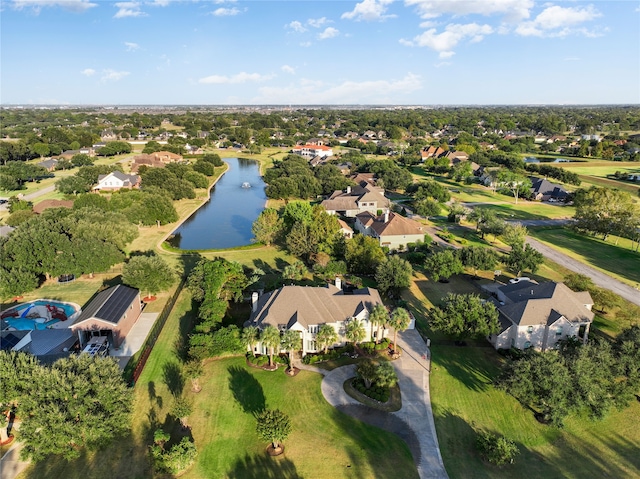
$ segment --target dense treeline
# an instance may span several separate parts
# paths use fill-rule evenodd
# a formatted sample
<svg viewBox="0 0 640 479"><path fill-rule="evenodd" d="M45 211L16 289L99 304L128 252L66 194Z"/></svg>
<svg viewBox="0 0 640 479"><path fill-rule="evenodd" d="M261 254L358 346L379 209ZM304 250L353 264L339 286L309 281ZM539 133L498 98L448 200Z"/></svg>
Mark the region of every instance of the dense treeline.
<svg viewBox="0 0 640 479"><path fill-rule="evenodd" d="M33 290L38 286L41 275L47 278L66 274L82 275L105 271L115 264L122 262L125 258L124 247L139 235L137 227L130 222L124 214L114 211L107 211L96 208L87 207L78 209L56 208L45 210L42 214L29 218L7 237L0 238L0 295L5 296L17 295Z"/></svg>
<svg viewBox="0 0 640 479"><path fill-rule="evenodd" d="M613 407L620 408L626 407L640 388L640 326L635 325L621 333L612 344L604 340L598 340L582 345L575 339L565 341L558 351L549 351L542 353L527 351L518 359L509 362L498 381L499 385L526 405L534 406L541 418L557 426L562 426L566 417L584 410L594 419L602 419Z"/></svg>

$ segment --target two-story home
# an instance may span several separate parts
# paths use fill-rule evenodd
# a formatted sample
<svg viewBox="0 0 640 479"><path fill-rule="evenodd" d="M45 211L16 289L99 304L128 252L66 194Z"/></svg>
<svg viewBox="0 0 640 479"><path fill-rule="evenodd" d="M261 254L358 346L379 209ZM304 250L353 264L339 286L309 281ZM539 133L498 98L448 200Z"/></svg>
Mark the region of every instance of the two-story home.
<svg viewBox="0 0 640 479"><path fill-rule="evenodd" d="M316 156L323 157L328 157L333 156L333 151L331 147L324 145L305 144L303 145L297 145L292 148L291 153L300 155L308 158L312 158Z"/></svg>
<svg viewBox="0 0 640 479"><path fill-rule="evenodd" d="M507 348L547 350L557 347L558 341L572 337L576 337L586 341L594 315L592 311L593 301L588 292L574 292L562 283L548 282L538 284L532 281L520 281L520 282L503 286L497 289L497 305L501 328L498 334L492 335L489 339L496 349Z"/></svg>
<svg viewBox="0 0 640 479"><path fill-rule="evenodd" d="M382 247L387 247L392 250L405 250L407 243L414 243L418 241L424 241L425 232L421 223L398 214L388 211L383 214L378 216L367 211L356 215L354 228L362 234L376 238Z"/></svg>
<svg viewBox="0 0 640 479"><path fill-rule="evenodd" d="M346 217L354 217L358 214L367 211L376 214L378 210L388 211L390 207L390 202L384 195L384 189L372 185L364 181L354 187L348 186L345 191L337 190L327 199L320 203L329 214L340 214Z"/></svg>
<svg viewBox="0 0 640 479"><path fill-rule="evenodd" d="M294 330L299 332L302 340L302 355L319 350L316 340L316 334L321 325L327 324L334 328L338 336L337 345L343 345L347 340L345 336L346 323L354 319L361 321L368 337L375 337L378 328L368 321L370 311L378 304L383 304L378 291L371 288L358 289L349 293L343 292L340 281L337 277L335 285L330 284L325 287L285 286L260 296L255 292L252 297L252 313L245 326L254 326L262 330L269 325L277 327L281 331ZM259 343L255 351L265 354L269 351ZM386 336L387 331L381 329L381 338Z"/></svg>
<svg viewBox="0 0 640 479"><path fill-rule="evenodd" d="M115 171L105 175L99 175L98 180L98 184L92 189L95 191L103 190L104 191L112 191L119 190L123 188L139 188L141 180L139 176L126 174L119 171Z"/></svg>

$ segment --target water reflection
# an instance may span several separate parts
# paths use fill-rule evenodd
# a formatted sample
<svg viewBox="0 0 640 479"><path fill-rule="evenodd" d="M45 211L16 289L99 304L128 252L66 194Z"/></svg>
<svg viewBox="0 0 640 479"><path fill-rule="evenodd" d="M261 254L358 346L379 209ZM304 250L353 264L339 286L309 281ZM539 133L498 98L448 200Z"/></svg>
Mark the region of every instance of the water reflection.
<svg viewBox="0 0 640 479"><path fill-rule="evenodd" d="M186 250L197 249L213 249L234 247L249 244L253 236L251 230L252 224L264 208L266 197L264 189L265 185L260 175L258 161L243 159L229 158L224 160L230 167L212 190L210 200L201 207L174 232L170 243L175 247ZM242 187L243 183L248 183L252 186L246 189Z"/></svg>

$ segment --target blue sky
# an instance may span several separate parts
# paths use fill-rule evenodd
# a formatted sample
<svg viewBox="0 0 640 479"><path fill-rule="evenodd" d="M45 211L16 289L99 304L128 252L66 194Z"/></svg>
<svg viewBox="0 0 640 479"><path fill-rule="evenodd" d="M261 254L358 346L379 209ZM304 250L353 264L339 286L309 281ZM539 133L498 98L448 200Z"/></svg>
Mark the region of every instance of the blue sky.
<svg viewBox="0 0 640 479"><path fill-rule="evenodd" d="M0 0L0 103L5 104L388 104L415 105L470 104L579 104L640 103L640 2L636 0L605 1L453 0L274 1L166 0L107 1L99 0Z"/></svg>

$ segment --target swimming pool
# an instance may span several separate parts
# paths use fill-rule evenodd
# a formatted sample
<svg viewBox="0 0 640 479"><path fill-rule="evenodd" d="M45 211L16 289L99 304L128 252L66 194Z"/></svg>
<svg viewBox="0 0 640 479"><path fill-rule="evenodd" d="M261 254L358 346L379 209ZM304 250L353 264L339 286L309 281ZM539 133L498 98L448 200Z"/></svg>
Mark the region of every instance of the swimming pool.
<svg viewBox="0 0 640 479"><path fill-rule="evenodd" d="M39 299L34 301L17 305L3 312L0 316L7 325L7 329L22 330L43 330L49 328L65 328L69 327L81 312L80 306L74 303L45 299Z"/></svg>

